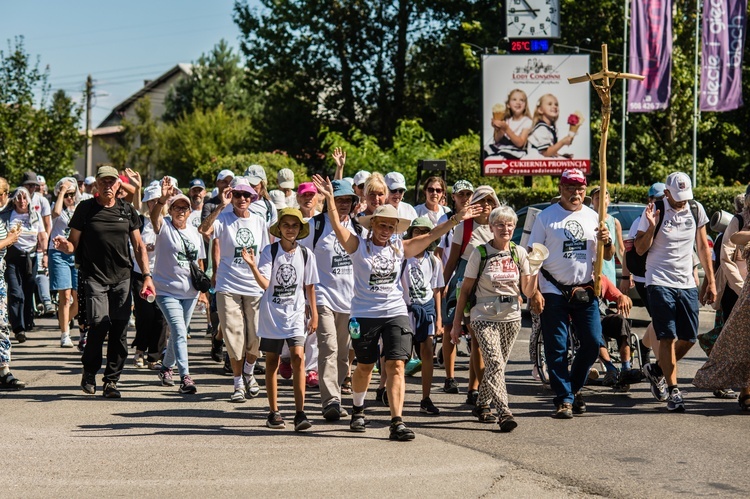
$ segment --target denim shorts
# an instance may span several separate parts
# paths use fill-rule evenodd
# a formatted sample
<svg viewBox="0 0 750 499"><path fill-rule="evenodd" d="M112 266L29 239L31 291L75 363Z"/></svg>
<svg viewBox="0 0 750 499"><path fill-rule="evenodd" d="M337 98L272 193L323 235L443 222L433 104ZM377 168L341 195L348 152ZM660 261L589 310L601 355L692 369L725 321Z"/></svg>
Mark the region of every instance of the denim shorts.
<svg viewBox="0 0 750 499"><path fill-rule="evenodd" d="M652 319L657 339L678 339L694 343L697 338L699 315L698 288L683 289L652 285L647 287L649 305L653 312Z"/></svg>
<svg viewBox="0 0 750 499"><path fill-rule="evenodd" d="M48 252L48 261L50 281L50 290L54 291L59 290L64 290L68 289L77 290L78 284L78 271L75 266L73 254L68 255L58 250L50 249Z"/></svg>

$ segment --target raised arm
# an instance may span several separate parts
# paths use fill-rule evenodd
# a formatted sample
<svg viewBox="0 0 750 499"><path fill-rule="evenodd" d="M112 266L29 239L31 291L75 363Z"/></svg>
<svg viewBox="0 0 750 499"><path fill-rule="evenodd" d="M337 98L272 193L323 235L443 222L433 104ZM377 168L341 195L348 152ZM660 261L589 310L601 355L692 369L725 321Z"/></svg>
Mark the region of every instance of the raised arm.
<svg viewBox="0 0 750 499"><path fill-rule="evenodd" d="M213 232L213 227L214 223L217 218L230 202L232 197L232 190L231 186L227 186L222 192L220 198L220 202L208 216L203 221L199 227L199 231L203 236L208 238Z"/></svg>
<svg viewBox="0 0 750 499"><path fill-rule="evenodd" d="M171 184L171 180L168 176L164 176L161 187L162 191L161 197L157 201L152 208L150 213L150 217L155 233L160 233L163 217L162 212L162 208L172 194L173 189Z"/></svg>
<svg viewBox="0 0 750 499"><path fill-rule="evenodd" d="M465 207L451 217L445 222L432 229L429 233L403 241L404 249L404 257L409 258L418 255L428 247L430 243L438 239L449 232L453 228L457 226L460 222L474 217L478 215L480 208L478 205L470 205Z"/></svg>
<svg viewBox="0 0 750 499"><path fill-rule="evenodd" d="M77 184L70 182L64 182L59 191L58 196L53 207L51 212L52 218L56 218L60 216L62 212L64 204L64 199L69 189L73 188L77 189Z"/></svg>
<svg viewBox="0 0 750 499"><path fill-rule="evenodd" d="M341 224L338 215L333 194L333 188L330 179L324 179L319 175L315 174L312 179L319 193L323 194L326 199L329 208L328 213L332 228L337 238L344 249L348 254L352 254L357 251L359 244L359 239Z"/></svg>
<svg viewBox="0 0 750 499"><path fill-rule="evenodd" d="M259 270L257 266L257 260L258 256L256 256L254 251L251 247L249 250L243 246L242 251L242 256L243 260L247 263L251 270L259 286L264 290L268 289L270 282Z"/></svg>
<svg viewBox="0 0 750 499"><path fill-rule="evenodd" d="M635 239L634 243L636 251L641 256L649 250L653 242L655 227L659 216L661 215L660 210L656 210L654 203L650 203L644 211L644 215L648 223L648 229L644 232L639 230Z"/></svg>
<svg viewBox="0 0 750 499"><path fill-rule="evenodd" d="M125 168L125 174L128 178L131 186L133 186L135 190L134 193L132 203L136 211L140 212L142 208L141 194L141 190L142 184L141 177L139 173L129 168Z"/></svg>

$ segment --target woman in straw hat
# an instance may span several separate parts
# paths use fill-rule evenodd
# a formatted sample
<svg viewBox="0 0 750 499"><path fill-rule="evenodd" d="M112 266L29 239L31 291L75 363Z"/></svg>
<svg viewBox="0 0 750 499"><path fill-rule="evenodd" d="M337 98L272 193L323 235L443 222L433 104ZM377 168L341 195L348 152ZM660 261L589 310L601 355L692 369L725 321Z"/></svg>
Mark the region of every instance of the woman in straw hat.
<svg viewBox="0 0 750 499"><path fill-rule="evenodd" d="M406 427L402 419L402 412L405 392L404 373L404 362L409 359L412 346L412 333L399 276L403 260L421 253L431 242L435 241L464 219L469 219L475 215L475 208L469 207L456 214L451 220L438 226L429 233L405 241L392 236L405 232L411 221L399 217L393 205L385 204L376 208L372 215L362 216L357 219L368 231L367 238L353 234L342 225L335 209L329 212L330 222L342 247L352 258L354 274L354 286L349 327L358 364L353 376L353 412L349 429L359 432L365 432L364 402L372 371L379 354L378 340L382 338L386 372L388 379L387 389L391 416L390 439L401 441L412 440L415 436L412 430ZM316 175L312 179L331 207L335 203L331 181Z"/></svg>

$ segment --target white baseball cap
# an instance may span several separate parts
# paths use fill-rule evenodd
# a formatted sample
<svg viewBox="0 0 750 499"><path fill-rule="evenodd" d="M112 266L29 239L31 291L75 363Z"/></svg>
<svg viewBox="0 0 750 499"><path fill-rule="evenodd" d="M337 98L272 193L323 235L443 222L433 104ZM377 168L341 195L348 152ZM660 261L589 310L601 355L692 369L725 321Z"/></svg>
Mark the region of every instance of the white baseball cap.
<svg viewBox="0 0 750 499"><path fill-rule="evenodd" d="M389 191L393 191L399 189L406 189L406 185L404 176L400 173L396 172L390 172L385 176L385 180L387 187Z"/></svg>
<svg viewBox="0 0 750 499"><path fill-rule="evenodd" d="M217 181L220 181L225 179L228 177L234 178L235 174L230 170L226 169L220 171L217 175Z"/></svg>
<svg viewBox="0 0 750 499"><path fill-rule="evenodd" d="M263 167L259 165L255 164L247 167L244 173L244 175L252 185L258 185L262 181L267 181L266 173Z"/></svg>
<svg viewBox="0 0 750 499"><path fill-rule="evenodd" d="M669 191L673 199L678 202L692 200L693 198L692 186L690 177L686 174L681 172L674 172L669 174L665 183L665 190Z"/></svg>
<svg viewBox="0 0 750 499"><path fill-rule="evenodd" d="M353 185L357 185L358 186L366 182L366 180L371 176L370 172L362 170L360 170L354 175L353 180Z"/></svg>
<svg viewBox="0 0 750 499"><path fill-rule="evenodd" d="M271 201L278 210L287 207L286 196L284 192L280 190L273 190L269 192L269 196L271 199Z"/></svg>
<svg viewBox="0 0 750 499"><path fill-rule="evenodd" d="M293 189L295 186L295 182L293 170L285 168L278 171L277 176L278 185L282 189Z"/></svg>
<svg viewBox="0 0 750 499"><path fill-rule="evenodd" d="M95 177L93 176L89 176L84 179L84 184L86 185L90 185L95 183L96 181Z"/></svg>

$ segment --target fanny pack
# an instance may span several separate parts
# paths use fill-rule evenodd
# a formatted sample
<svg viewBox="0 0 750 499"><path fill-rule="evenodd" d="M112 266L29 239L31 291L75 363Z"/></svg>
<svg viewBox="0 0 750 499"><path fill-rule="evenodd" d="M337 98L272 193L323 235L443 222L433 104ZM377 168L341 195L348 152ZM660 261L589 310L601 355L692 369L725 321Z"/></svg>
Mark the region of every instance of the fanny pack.
<svg viewBox="0 0 750 499"><path fill-rule="evenodd" d="M550 273L542 267L540 271L545 278L547 280L556 287L571 304L583 304L592 303L596 297L593 286L594 284L593 280L583 284L565 285L554 279Z"/></svg>

